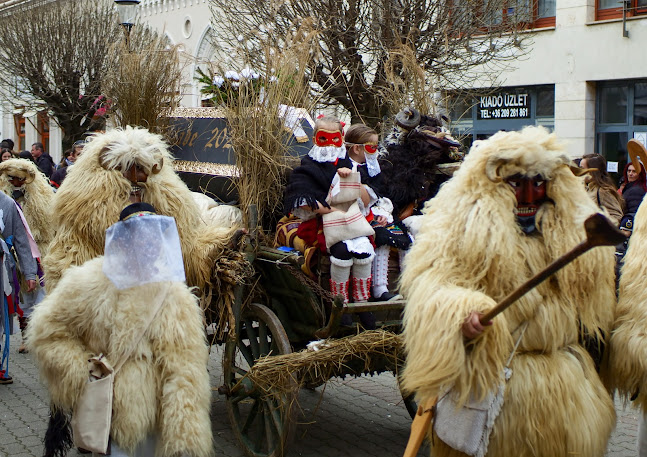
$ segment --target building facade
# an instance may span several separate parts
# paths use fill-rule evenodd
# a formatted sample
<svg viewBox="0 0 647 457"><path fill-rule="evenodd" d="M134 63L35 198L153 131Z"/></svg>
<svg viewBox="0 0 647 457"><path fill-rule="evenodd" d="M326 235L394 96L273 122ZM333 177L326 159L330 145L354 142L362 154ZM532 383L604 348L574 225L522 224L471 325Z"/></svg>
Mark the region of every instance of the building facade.
<svg viewBox="0 0 647 457"><path fill-rule="evenodd" d="M138 12L138 21L149 25L165 36L171 44L179 46L183 71L183 80L181 90L181 105L187 107L201 106L201 97L198 83L195 79L196 69L200 66L206 69L206 64L213 59L214 51L210 24L212 15L209 5L209 0L142 0ZM62 133L56 122L48 117L46 109L41 111L26 110L20 106L0 106L0 138L11 138L15 143L15 151L29 150L33 143L40 142L44 144L45 149L58 162L62 156ZM9 10L13 6L29 2L33 0L0 0L0 11Z"/></svg>
<svg viewBox="0 0 647 457"><path fill-rule="evenodd" d="M647 68L642 57L647 39L647 0L520 0L523 4L528 3L534 10L531 27L533 45L530 52L524 58L513 63L510 70L501 76L501 88L475 87L476 95L464 100L452 111L456 120L453 127L465 137L467 143L486 137L501 129L512 130L528 125L543 125L555 131L560 138L567 140L569 153L574 157L596 152L604 155L610 163L609 169L621 168L627 160L626 144L629 138L647 139Z"/></svg>

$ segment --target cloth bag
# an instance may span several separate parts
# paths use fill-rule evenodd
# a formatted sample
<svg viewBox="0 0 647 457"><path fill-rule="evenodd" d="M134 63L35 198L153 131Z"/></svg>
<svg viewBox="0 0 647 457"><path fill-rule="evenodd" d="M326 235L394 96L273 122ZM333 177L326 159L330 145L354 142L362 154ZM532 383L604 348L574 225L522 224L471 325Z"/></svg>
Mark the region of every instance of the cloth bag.
<svg viewBox="0 0 647 457"><path fill-rule="evenodd" d="M360 210L357 200L360 198L361 180L359 172L352 172L346 177L335 175L326 201L339 210L322 215L323 226L323 230L326 241L326 247L329 248L338 242L364 236L372 236L375 232Z"/></svg>
<svg viewBox="0 0 647 457"><path fill-rule="evenodd" d="M446 393L437 403L434 424L434 430L439 439L451 447L470 456L482 457L487 453L489 438L493 428L495 420L499 414L502 406L505 387L506 382L501 382L495 392L489 392L484 401L478 402L471 399L463 406L459 407L451 390ZM509 380L511 369L505 368L505 381Z"/></svg>
<svg viewBox="0 0 647 457"><path fill-rule="evenodd" d="M451 388L437 402L433 428L438 438L454 449L474 457L484 457L488 450L489 440L495 421L499 414L504 402L504 394L506 385L512 374L512 370L509 367L528 325L527 321L518 326L514 332L521 330L512 351L506 362L500 383L494 392L489 392L483 401L477 402L471 398L465 405L459 407Z"/></svg>
<svg viewBox="0 0 647 457"><path fill-rule="evenodd" d="M114 369L102 354L93 357L88 361L89 377L84 387L73 413L71 422L74 444L77 447L100 454L109 454L109 449L114 387L114 379L117 373L130 356L145 334L158 312L170 287L169 282L161 283L153 300L153 305L150 313L139 332L134 332L135 338L132 345L123 353Z"/></svg>
<svg viewBox="0 0 647 457"><path fill-rule="evenodd" d="M102 354L91 358L88 362L90 374L88 381L85 385L74 412L71 423L75 446L97 453L104 454L108 452L112 412L113 391L115 371Z"/></svg>

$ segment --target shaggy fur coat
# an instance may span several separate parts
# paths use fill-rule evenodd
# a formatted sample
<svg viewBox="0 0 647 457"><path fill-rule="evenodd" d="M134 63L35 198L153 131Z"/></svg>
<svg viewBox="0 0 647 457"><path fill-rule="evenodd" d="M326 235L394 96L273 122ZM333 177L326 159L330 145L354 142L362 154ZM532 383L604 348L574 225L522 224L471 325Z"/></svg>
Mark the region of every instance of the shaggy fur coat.
<svg viewBox="0 0 647 457"><path fill-rule="evenodd" d="M84 147L83 154L70 169L54 200L54 208L56 233L44 263L48 291L53 289L64 270L73 265L77 265L103 254L106 229L118 221L121 210L130 203L131 184L122 174L120 170L126 170L134 164L139 165L149 176L143 188L142 201L154 205L158 214L175 217L180 237L188 284L204 291L210 283L212 267L231 237L233 228L210 225L202 216L188 188L173 170L171 156L161 136L153 134L144 129L128 127L124 130L117 129L96 136Z"/></svg>
<svg viewBox="0 0 647 457"><path fill-rule="evenodd" d="M618 375L614 380L614 385L626 400L637 394L636 403L643 411L647 412L647 291L645 284L645 278L647 274L647 259L645 253L645 248L647 241L647 206L643 203L639 207L634 219L633 232L631 236L621 272L616 324L614 333L611 338L610 347L612 366Z"/></svg>
<svg viewBox="0 0 647 457"><path fill-rule="evenodd" d="M562 146L545 129L532 127L518 132L500 132L485 141L476 143L456 174L425 207L422 227L408 255L402 281L402 289L408 301L404 316L404 339L407 355L402 381L405 390L417 393L419 400L428 400L452 385L464 402L471 394L480 399L499 385L504 366L519 335L518 327L527 322L527 328L511 363L512 377L507 383L502 410L495 422L487 456L603 456L615 421L614 405L595 368L591 357L577 340L581 331L593 333L611 331L615 304L613 248L596 248L580 257L520 299L493 321L493 325L468 344L463 339L460 326L471 311L487 311L514 289L585 238L583 221L599 209L586 194L582 180L574 175ZM539 175L547 179L547 200L536 215L540 234L528 236L521 231L515 217L516 201L514 189L504 180L518 173L533 177ZM432 456L462 456L435 437Z"/></svg>
<svg viewBox="0 0 647 457"><path fill-rule="evenodd" d="M25 182L23 187L24 195L17 200L22 210L43 259L46 255L48 246L54 235L52 211L52 204L55 194L46 177L33 162L23 159L10 159L0 163L0 191L13 198L14 187L9 181L9 176L24 178Z"/></svg>
<svg viewBox="0 0 647 457"><path fill-rule="evenodd" d="M202 313L188 287L181 283L171 283L169 291L157 316L115 378L111 436L118 446L131 451L150 433L158 433L158 448L155 455L159 457L187 455L194 457L212 456L212 434L209 416L211 393L207 369L208 351L202 320ZM119 291L102 272L103 256L69 269L63 275L58 285L33 312L28 330L28 346L36 358L39 369L48 386L53 403L67 410L73 410L88 376L88 358L103 353L110 362L119 354L126 352L144 323L152 305L150 301L160 284L153 283Z"/></svg>

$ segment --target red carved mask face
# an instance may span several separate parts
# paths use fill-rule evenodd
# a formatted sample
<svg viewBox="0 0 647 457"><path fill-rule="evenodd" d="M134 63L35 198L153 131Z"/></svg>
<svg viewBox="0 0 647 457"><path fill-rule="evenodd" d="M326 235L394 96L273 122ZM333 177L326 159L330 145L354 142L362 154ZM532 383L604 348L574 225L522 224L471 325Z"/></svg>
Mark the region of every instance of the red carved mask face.
<svg viewBox="0 0 647 457"><path fill-rule="evenodd" d="M541 204L545 202L547 198L546 193L546 182L544 178L539 175L533 177L529 177L521 175L515 175L505 180L514 190L517 201L517 218L522 228L525 233L532 233L536 229L535 224L535 216Z"/></svg>
<svg viewBox="0 0 647 457"><path fill-rule="evenodd" d="M320 129L315 132L314 143L318 146L322 147L329 146L341 147L343 144L343 136L341 132L337 130L334 131L322 129Z"/></svg>

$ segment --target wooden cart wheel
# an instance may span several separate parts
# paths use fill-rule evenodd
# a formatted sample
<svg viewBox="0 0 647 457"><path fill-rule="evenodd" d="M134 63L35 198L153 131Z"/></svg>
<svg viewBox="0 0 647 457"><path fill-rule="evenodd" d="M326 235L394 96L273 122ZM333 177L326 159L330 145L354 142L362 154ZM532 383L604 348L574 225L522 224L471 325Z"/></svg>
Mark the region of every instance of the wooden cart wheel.
<svg viewBox="0 0 647 457"><path fill-rule="evenodd" d="M247 307L241 319L238 338L227 340L223 362L224 382L230 393L226 399L226 407L232 429L247 455L251 457L281 457L293 435L292 417L297 390L296 382L291 394L272 398L262 394L245 375L258 358L269 354L274 355L291 353L290 343L281 322L271 310L263 305L252 303Z"/></svg>

